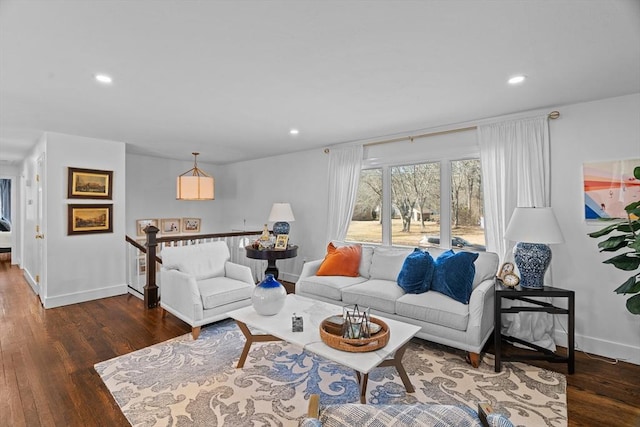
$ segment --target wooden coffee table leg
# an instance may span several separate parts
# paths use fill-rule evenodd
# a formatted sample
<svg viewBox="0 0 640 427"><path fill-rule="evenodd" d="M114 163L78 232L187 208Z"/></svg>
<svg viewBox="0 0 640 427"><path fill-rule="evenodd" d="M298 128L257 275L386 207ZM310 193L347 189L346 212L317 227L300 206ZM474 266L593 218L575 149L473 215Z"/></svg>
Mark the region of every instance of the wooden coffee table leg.
<svg viewBox="0 0 640 427"><path fill-rule="evenodd" d="M256 335L252 334L246 324L237 320L236 322L246 339L246 341L239 360L238 363L237 368L241 368L243 367L249 352L251 345L256 342L260 342L281 341L281 339L276 337L272 335L264 334L266 335Z"/></svg>
<svg viewBox="0 0 640 427"><path fill-rule="evenodd" d="M395 367L398 372L407 392L412 393L416 391L410 380L402 363L402 359L406 350L408 347L409 342L408 342L397 350L393 358L383 361L378 367L387 367L391 366Z"/></svg>
<svg viewBox="0 0 640 427"><path fill-rule="evenodd" d="M368 374L362 374L362 375L358 372L357 371L357 376L359 381L360 391L360 401L362 404L366 404L366 392L368 380Z"/></svg>

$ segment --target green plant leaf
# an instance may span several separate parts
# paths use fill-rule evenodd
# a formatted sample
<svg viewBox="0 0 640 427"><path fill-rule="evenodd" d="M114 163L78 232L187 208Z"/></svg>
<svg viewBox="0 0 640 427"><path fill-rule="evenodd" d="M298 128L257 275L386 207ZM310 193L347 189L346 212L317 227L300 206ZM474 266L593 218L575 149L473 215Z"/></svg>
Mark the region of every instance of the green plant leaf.
<svg viewBox="0 0 640 427"><path fill-rule="evenodd" d="M629 223L630 222L623 222L617 225L616 229L621 232L625 233L634 232L640 229L640 221L638 220L634 220Z"/></svg>
<svg viewBox="0 0 640 427"><path fill-rule="evenodd" d="M638 269L640 266L640 257L632 256L628 256L628 254L634 254L634 252L627 252L606 260L602 263L608 264L612 264L617 268L626 271L632 271Z"/></svg>
<svg viewBox="0 0 640 427"><path fill-rule="evenodd" d="M640 166L636 166L634 169L634 176L635 178L640 180Z"/></svg>
<svg viewBox="0 0 640 427"><path fill-rule="evenodd" d="M636 293L640 292L640 282L637 275L632 276L614 291L618 294Z"/></svg>
<svg viewBox="0 0 640 427"><path fill-rule="evenodd" d="M625 207L625 211L630 214L634 214L637 216L638 216L638 212L640 212L639 207L640 209L640 201L636 201L631 203Z"/></svg>
<svg viewBox="0 0 640 427"><path fill-rule="evenodd" d="M616 223L608 226L598 231L594 232L588 234L589 237L596 238L601 237L608 234L616 229L619 224L620 223Z"/></svg>
<svg viewBox="0 0 640 427"><path fill-rule="evenodd" d="M628 244L629 248L634 249L636 253L640 253L640 235L637 235L634 240L630 243Z"/></svg>
<svg viewBox="0 0 640 427"><path fill-rule="evenodd" d="M601 248L601 251L616 251L623 248L627 246L627 235L614 235L603 241L598 243L598 247Z"/></svg>
<svg viewBox="0 0 640 427"><path fill-rule="evenodd" d="M626 306L629 312L636 315L640 315L640 293L629 298L626 303Z"/></svg>

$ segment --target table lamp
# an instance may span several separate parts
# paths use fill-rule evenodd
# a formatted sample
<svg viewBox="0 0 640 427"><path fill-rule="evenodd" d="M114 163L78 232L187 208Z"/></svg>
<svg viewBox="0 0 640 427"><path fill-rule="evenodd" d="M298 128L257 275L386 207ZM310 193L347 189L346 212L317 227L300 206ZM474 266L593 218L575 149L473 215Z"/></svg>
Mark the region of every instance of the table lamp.
<svg viewBox="0 0 640 427"><path fill-rule="evenodd" d="M547 244L558 244L564 242L563 236L551 207L517 207L514 211L505 233L505 238L518 242L514 248L514 259L521 276L520 286L526 288L540 289L544 287L544 276L551 260L551 251Z"/></svg>
<svg viewBox="0 0 640 427"><path fill-rule="evenodd" d="M275 222L273 226L273 234L276 235L285 234L289 234L290 228L289 222L295 221L295 219L291 207L289 203L274 203L269 216L268 221Z"/></svg>

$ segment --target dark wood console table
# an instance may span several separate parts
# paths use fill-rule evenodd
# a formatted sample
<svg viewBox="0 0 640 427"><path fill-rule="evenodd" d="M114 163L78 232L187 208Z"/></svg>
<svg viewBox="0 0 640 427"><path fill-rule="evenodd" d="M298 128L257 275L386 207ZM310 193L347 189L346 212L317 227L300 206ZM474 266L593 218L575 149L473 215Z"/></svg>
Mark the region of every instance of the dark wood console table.
<svg viewBox="0 0 640 427"><path fill-rule="evenodd" d="M283 259L293 258L297 256L297 252L298 246L292 245L294 246L288 246L287 249L256 249L251 246L246 246L246 256L252 259L267 260L268 264L264 274L272 274L276 280L278 277L279 271L276 265L276 260Z"/></svg>
<svg viewBox="0 0 640 427"><path fill-rule="evenodd" d="M574 315L575 301L574 291L553 287L546 286L540 289L520 288L522 287L510 288L496 284L495 291L495 321L494 336L495 358L495 372L501 372L501 361L545 360L556 363L567 363L569 375L575 372L575 319ZM539 346L527 342L519 338L507 336L501 333L502 313L517 313L519 312L545 312L553 314L568 314L568 337L567 356L565 357ZM501 354L501 340L518 343L537 351L542 354L516 354L507 356ZM558 307L549 302L532 299L533 297L568 298L568 309ZM502 308L502 298L506 299L524 301L535 306L522 306L507 308Z"/></svg>

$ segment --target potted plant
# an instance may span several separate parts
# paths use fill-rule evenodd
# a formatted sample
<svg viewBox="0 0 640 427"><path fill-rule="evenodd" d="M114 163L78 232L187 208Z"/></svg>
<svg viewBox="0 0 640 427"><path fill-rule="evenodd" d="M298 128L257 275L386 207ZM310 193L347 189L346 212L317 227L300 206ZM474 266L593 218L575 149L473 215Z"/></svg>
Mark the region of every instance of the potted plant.
<svg viewBox="0 0 640 427"><path fill-rule="evenodd" d="M616 252L620 250L626 251L606 260L602 263L610 264L619 269L626 271L632 271L634 274L614 291L619 294L635 294L627 299L626 305L628 311L633 314L640 315L640 232L640 201L636 201L626 206L627 219L608 226L598 231L587 234L593 238L599 238L605 236L610 235L607 239L598 243L601 252ZM640 180L640 166L634 167L634 177Z"/></svg>

